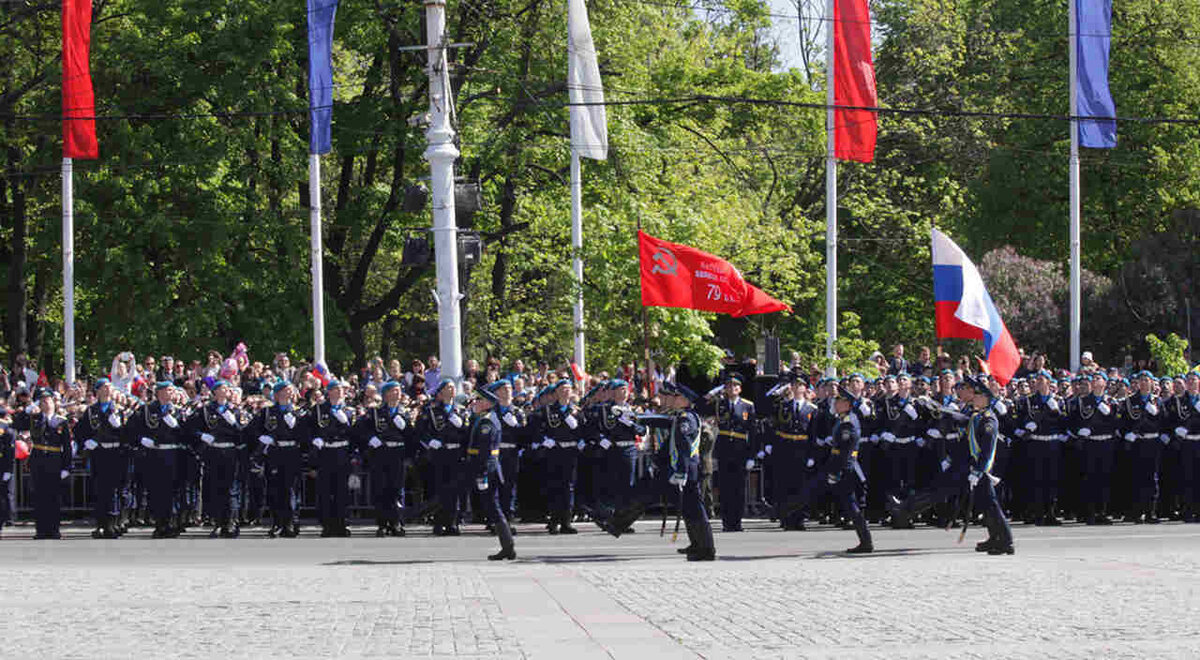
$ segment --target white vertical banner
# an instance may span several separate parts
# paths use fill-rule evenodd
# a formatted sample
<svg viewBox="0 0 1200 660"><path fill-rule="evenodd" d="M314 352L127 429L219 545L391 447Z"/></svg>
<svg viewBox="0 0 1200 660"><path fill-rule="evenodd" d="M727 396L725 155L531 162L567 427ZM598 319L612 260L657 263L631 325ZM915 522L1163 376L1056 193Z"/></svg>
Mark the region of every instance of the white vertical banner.
<svg viewBox="0 0 1200 660"><path fill-rule="evenodd" d="M73 287L74 264L73 253L73 160L69 158L62 158L62 221L63 281L64 314L63 321L64 347L64 373L67 384L73 384L76 378L75 365L74 302Z"/></svg>
<svg viewBox="0 0 1200 660"><path fill-rule="evenodd" d="M835 357L835 343L837 339L837 174L834 82L835 78L835 28L834 24L836 0L827 0L826 14L827 18L826 26L827 34L826 129L827 136L826 153L826 305L826 356L829 365L826 370L826 376L833 377L837 375L833 361Z"/></svg>

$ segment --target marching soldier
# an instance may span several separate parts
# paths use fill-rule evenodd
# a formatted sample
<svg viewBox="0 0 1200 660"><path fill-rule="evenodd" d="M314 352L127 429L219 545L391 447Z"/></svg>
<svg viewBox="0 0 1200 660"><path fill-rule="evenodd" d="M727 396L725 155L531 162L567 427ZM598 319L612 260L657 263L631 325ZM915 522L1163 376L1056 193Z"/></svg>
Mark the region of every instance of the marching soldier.
<svg viewBox="0 0 1200 660"><path fill-rule="evenodd" d="M911 494L915 492L919 452L925 443L924 435L926 423L921 417L915 401L910 398L912 382L909 374L901 373L895 380L897 393L880 401L880 442L888 467L889 481L893 494ZM911 528L911 520L903 526ZM892 380L890 374L887 379Z"/></svg>
<svg viewBox="0 0 1200 660"><path fill-rule="evenodd" d="M1108 379L1103 372L1095 372L1090 379L1090 392L1081 396L1071 408L1070 429L1082 446L1083 478L1081 498L1086 509L1085 520L1087 525L1111 525L1112 521L1107 514L1111 493L1111 485L1114 455L1119 441L1117 412L1118 404L1107 396Z"/></svg>
<svg viewBox="0 0 1200 660"><path fill-rule="evenodd" d="M415 436L424 450L429 462L432 494L437 510L433 532L437 536L457 536L460 532L458 525L458 502L463 486L463 433L467 430L464 410L455 403L455 384L451 379L445 379L440 382L434 393L434 398L423 406L416 422Z"/></svg>
<svg viewBox="0 0 1200 660"><path fill-rule="evenodd" d="M1050 372L1043 370L1037 374L1035 392L1017 402L1017 433L1024 441L1029 469L1027 482L1031 503L1031 514L1036 525L1056 526L1062 524L1055 514L1055 506L1058 490L1062 443L1066 437L1067 420L1065 407L1061 399L1051 392L1052 378Z"/></svg>
<svg viewBox="0 0 1200 660"><path fill-rule="evenodd" d="M583 443L579 436L580 428L579 411L570 401L572 386L568 380L562 379L547 387L544 391L551 401L533 413L529 423L536 431L535 440L540 437L542 448L546 450L546 472L545 479L549 517L548 530L550 534L575 534L579 531L571 525L574 508L574 492L578 455Z"/></svg>
<svg viewBox="0 0 1200 660"><path fill-rule="evenodd" d="M602 381L593 386L579 402L579 434L584 446L578 450L577 477L575 492L575 503L580 510L590 512L599 504L608 499L605 490L608 486L604 456L604 448L601 444L602 439L606 440L601 425L603 413L608 403L607 383Z"/></svg>
<svg viewBox="0 0 1200 660"><path fill-rule="evenodd" d="M1183 518L1185 522L1197 522L1200 518L1200 367L1186 374L1185 389L1169 401L1167 414L1169 419L1168 426L1172 428L1175 441L1180 444L1180 461L1184 487L1183 500L1184 507Z"/></svg>
<svg viewBox="0 0 1200 660"><path fill-rule="evenodd" d="M772 456L776 467L776 491L773 499L780 510L783 504L796 498L806 477L810 477L818 457L812 437L812 429L819 410L806 399L807 384L803 375L791 371L784 379L771 421L773 441L763 447L763 455ZM804 510L799 510L787 516L780 517L779 524L783 529L801 531L806 528Z"/></svg>
<svg viewBox="0 0 1200 660"><path fill-rule="evenodd" d="M602 452L603 468L601 475L605 484L602 491L607 499L600 504L613 507L623 507L632 495L636 482L636 465L638 457L637 437L646 434L647 428L637 421L636 412L629 403L630 387L624 379L614 379L607 382L608 400L599 410L600 418L599 424L602 435L599 445ZM633 528L621 531L629 533Z"/></svg>
<svg viewBox="0 0 1200 660"><path fill-rule="evenodd" d="M175 538L183 532L183 520L173 521L177 483L186 476L183 459L188 449L183 425L180 421L180 412L172 402L173 390L170 380L155 383L155 401L141 406L130 416L126 427L131 443L141 447L146 452L142 461L148 486L150 511L155 523L153 538Z"/></svg>
<svg viewBox="0 0 1200 660"><path fill-rule="evenodd" d="M117 528L121 513L120 490L127 473L129 460L126 445L121 442L124 422L122 413L112 400L112 388L109 378L100 378L93 384L97 401L85 410L75 427L75 435L83 439L83 445L88 457L91 469L91 480L96 528L92 534L93 538L114 539L121 535Z"/></svg>
<svg viewBox="0 0 1200 660"><path fill-rule="evenodd" d="M268 533L269 537L295 538L299 535L298 508L301 481L304 469L304 447L307 437L302 414L295 408L296 390L290 382L281 380L272 387L274 405L264 408L253 418L246 431L248 442L253 445L264 461L268 502L272 515L272 526Z"/></svg>
<svg viewBox="0 0 1200 660"><path fill-rule="evenodd" d="M983 511L988 532L988 538L976 547L978 551L986 551L989 555L1013 555L1014 551L1012 532L998 500L994 488L996 480L991 474L999 435L999 422L994 414L995 395L984 380L967 376L967 382L974 391L973 412L967 425L967 444L970 456L968 482L973 492L975 506Z"/></svg>
<svg viewBox="0 0 1200 660"><path fill-rule="evenodd" d="M501 551L488 556L488 560L511 560L516 558L513 535L505 515L500 506L500 486L505 478L499 460L504 427L496 411L499 401L495 394L496 389L505 388L511 391L511 385L508 381L500 380L476 391L477 398L472 401L472 416L467 442L468 463L477 489L481 494L488 518L496 532L501 544Z"/></svg>
<svg viewBox="0 0 1200 660"><path fill-rule="evenodd" d="M30 454L27 460L29 472L32 481L35 523L35 539L60 539L61 497L64 481L69 475L74 452L70 426L66 418L57 414L55 395L50 389L42 389L37 396L37 403L17 414L12 428L30 433Z"/></svg>
<svg viewBox="0 0 1200 660"><path fill-rule="evenodd" d="M317 466L316 495L318 516L322 527L321 537L349 537L351 533L346 523L350 498L348 480L351 473L352 448L351 444L352 430L355 422L354 409L345 405L343 385L335 379L326 386L325 401L315 406L305 418L305 437L309 438L310 461Z"/></svg>
<svg viewBox="0 0 1200 660"><path fill-rule="evenodd" d="M400 404L401 389L397 381L388 381L382 385L383 404L368 409L356 426L357 443L361 452L368 457L373 503L376 510L377 537L394 536L404 536L405 532L400 516L400 507L404 490L408 432L411 425L407 412Z"/></svg>
<svg viewBox="0 0 1200 660"><path fill-rule="evenodd" d="M741 398L742 378L738 373L730 373L725 377L720 397L713 401L706 400L698 406L698 412L703 415L716 417L718 427L714 455L717 461L717 485L720 495L722 526L724 532L741 532L745 506L747 472L753 469L757 450L751 433L757 420L753 402ZM716 390L707 396L715 396Z"/></svg>
<svg viewBox="0 0 1200 660"><path fill-rule="evenodd" d="M226 380L215 381L212 391L212 399L188 419L187 429L202 457L207 496L206 505L211 503L213 527L209 537L235 538L241 534L232 516L239 456L244 448L241 425L237 411L230 400L230 388Z"/></svg>
<svg viewBox="0 0 1200 660"><path fill-rule="evenodd" d="M1132 471L1132 503L1125 522L1143 523L1158 523L1159 519L1153 511L1158 493L1157 480L1163 445L1161 428L1164 416L1153 393L1154 377L1149 371L1142 371L1136 375L1137 392L1128 397L1119 408L1119 422L1131 461Z"/></svg>
<svg viewBox="0 0 1200 660"><path fill-rule="evenodd" d="M518 498L518 483L522 453L525 451L526 415L514 401L514 384L506 379L500 379L489 385L489 389L495 395L497 400L494 410L502 424L503 437L500 442L499 466L503 479L499 486L499 508L510 524L516 520Z"/></svg>

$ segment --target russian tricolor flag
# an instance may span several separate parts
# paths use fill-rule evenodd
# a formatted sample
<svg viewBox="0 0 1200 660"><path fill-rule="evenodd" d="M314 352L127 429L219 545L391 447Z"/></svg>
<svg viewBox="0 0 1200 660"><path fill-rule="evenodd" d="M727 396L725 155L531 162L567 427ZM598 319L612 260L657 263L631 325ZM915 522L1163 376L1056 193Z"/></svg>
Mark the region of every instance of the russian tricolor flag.
<svg viewBox="0 0 1200 660"><path fill-rule="evenodd" d="M945 234L932 229L932 253L937 335L941 338L981 339L984 344L984 358L993 376L1003 385L1007 385L1018 367L1020 359L1016 345L1000 317L997 308L985 288L979 271L961 249Z"/></svg>

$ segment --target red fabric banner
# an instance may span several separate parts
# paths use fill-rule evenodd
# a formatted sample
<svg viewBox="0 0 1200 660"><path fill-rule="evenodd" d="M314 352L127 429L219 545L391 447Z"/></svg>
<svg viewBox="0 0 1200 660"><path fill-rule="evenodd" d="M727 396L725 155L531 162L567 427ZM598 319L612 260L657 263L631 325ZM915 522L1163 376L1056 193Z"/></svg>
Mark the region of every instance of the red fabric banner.
<svg viewBox="0 0 1200 660"><path fill-rule="evenodd" d="M639 243L642 301L643 306L674 307L729 314L735 317L786 310L790 312L791 308L745 281L737 270L729 263L711 254L683 245L661 240L639 231L638 235Z"/></svg>
<svg viewBox="0 0 1200 660"><path fill-rule="evenodd" d="M835 0L834 35L835 48L834 67L835 106L877 107L877 96L871 46L870 14L867 0ZM835 154L838 159L865 162L873 161L877 129L875 112L863 110L840 110L835 110Z"/></svg>
<svg viewBox="0 0 1200 660"><path fill-rule="evenodd" d="M98 146L94 120L95 112L94 96L89 66L90 48L90 29L92 17L92 0L62 0L62 74L63 156L67 158L94 159L98 157Z"/></svg>

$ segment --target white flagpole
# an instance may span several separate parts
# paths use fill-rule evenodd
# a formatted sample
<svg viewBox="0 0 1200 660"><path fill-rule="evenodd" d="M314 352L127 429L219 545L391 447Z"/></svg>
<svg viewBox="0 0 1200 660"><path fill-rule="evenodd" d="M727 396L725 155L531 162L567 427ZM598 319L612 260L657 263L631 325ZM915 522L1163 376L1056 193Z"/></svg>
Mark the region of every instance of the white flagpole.
<svg viewBox="0 0 1200 660"><path fill-rule="evenodd" d="M573 261L572 267L577 289L575 296L573 315L574 341L574 360L580 371L586 373L585 362L585 340L583 320L583 283L581 193L581 166L580 157L577 148L572 147L571 152L571 221Z"/></svg>
<svg viewBox="0 0 1200 660"><path fill-rule="evenodd" d="M1070 283L1069 287L1070 307L1070 364L1072 372L1078 372L1080 365L1081 335L1081 216L1080 201L1081 193L1079 147L1077 77L1078 21L1076 0L1069 0L1069 18L1070 118L1069 198L1070 230Z"/></svg>
<svg viewBox="0 0 1200 660"><path fill-rule="evenodd" d="M321 212L320 154L309 154L309 191L311 250L313 325L314 331L314 359L317 363L325 364L323 283L323 258Z"/></svg>
<svg viewBox="0 0 1200 660"><path fill-rule="evenodd" d="M67 384L73 384L76 378L75 365L75 354L73 276L73 162L71 158L64 157L62 161L62 219L64 319L63 323L64 345L64 374Z"/></svg>
<svg viewBox="0 0 1200 660"><path fill-rule="evenodd" d="M827 56L826 127L827 136L826 155L826 223L827 262L826 269L826 355L829 365L826 371L828 377L836 376L836 369L833 363L835 354L834 347L837 337L837 167L835 145L835 113L833 108L835 101L834 85L835 33L834 21L836 0L827 0Z"/></svg>

